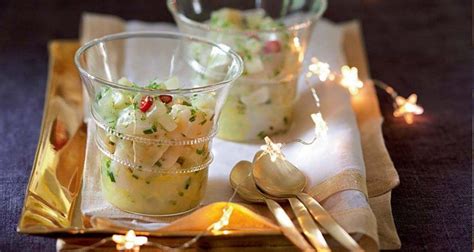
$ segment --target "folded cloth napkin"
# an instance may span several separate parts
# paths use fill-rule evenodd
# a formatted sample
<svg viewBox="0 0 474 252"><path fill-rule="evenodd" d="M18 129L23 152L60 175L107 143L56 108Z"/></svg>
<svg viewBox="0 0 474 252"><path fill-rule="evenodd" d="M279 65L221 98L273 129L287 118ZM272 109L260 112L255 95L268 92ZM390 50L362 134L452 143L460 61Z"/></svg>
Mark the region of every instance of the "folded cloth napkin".
<svg viewBox="0 0 474 252"><path fill-rule="evenodd" d="M381 117L379 111L366 107L374 105L378 106L373 87L368 85L363 93L370 102L355 103L345 89L333 83L316 84L317 91L321 99L321 111L329 127L328 135L326 141L317 141L309 146L289 143L283 149L287 159L304 171L308 178L307 192L319 200L323 205L345 229L351 233L362 235L361 241L366 249L371 250L379 248L379 237L387 238L388 242L381 240L380 245L389 244L386 248L395 248L399 242L393 222L390 206L390 191L398 182L398 178L385 148L380 130ZM99 172L97 168L97 150L92 139L94 128L89 124L88 141L84 177L84 182L81 209L84 215L90 219L104 218L120 220L135 220L153 223L144 227L164 230L186 228L183 221L191 216L183 217L176 222L177 217L152 218L125 213L115 208L105 201L100 193ZM216 139L213 144L215 159L210 168L208 188L203 204L207 205L219 201L227 201L232 192L228 182L228 176L234 164L241 160L251 160L260 145L236 143ZM316 56L331 65L334 70L346 63L342 45L345 27L322 20L316 26L309 44L308 56ZM121 31L159 30L176 31L175 27L168 24L150 24L134 21L125 23L116 17L87 14L83 17L81 41L85 41L111 33ZM297 138L311 140L314 134L314 125L309 115L316 110L309 89L300 81L298 101L296 105L294 127L286 134L273 140L284 143ZM274 228L268 219L259 219L260 227ZM138 48L126 45L125 55L134 55ZM268 216L263 207L249 206L254 212ZM366 173L365 164L385 159L385 163L376 162L379 166L371 165L372 169ZM385 171L392 171L390 179L379 180ZM370 192L375 196L382 197L377 200L367 200ZM377 221L384 223L384 229L377 229ZM374 211L380 215L375 217L370 205L379 207ZM367 110L371 110L370 116L360 117ZM371 146L373 142L378 143L374 146L380 149L375 151ZM363 149L358 127L361 127ZM366 184L366 175L374 175L367 178L369 189ZM234 202L243 202L238 197ZM358 113L354 114L353 105ZM383 186L377 181L383 181Z"/></svg>

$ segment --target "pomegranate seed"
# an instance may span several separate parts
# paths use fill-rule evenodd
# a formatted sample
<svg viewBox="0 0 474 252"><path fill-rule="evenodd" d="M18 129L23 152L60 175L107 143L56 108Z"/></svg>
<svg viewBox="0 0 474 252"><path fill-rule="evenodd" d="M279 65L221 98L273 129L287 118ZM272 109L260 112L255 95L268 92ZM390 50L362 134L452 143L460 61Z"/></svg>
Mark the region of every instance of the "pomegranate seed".
<svg viewBox="0 0 474 252"><path fill-rule="evenodd" d="M167 104L171 102L172 102L173 98L172 96L168 95L160 95L159 98L163 103Z"/></svg>
<svg viewBox="0 0 474 252"><path fill-rule="evenodd" d="M265 44L263 49L266 54L272 53L276 53L280 52L281 48L280 42L276 40L271 40L273 41L267 41Z"/></svg>
<svg viewBox="0 0 474 252"><path fill-rule="evenodd" d="M153 97L149 96L146 96L142 98L140 105L140 110L145 113L152 105L153 103Z"/></svg>

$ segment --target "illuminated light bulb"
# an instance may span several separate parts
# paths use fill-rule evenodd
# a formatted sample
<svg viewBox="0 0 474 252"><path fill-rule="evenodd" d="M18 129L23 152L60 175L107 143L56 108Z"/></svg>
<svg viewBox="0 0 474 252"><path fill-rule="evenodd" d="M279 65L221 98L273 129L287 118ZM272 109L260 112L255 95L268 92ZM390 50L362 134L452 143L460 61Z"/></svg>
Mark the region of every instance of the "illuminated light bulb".
<svg viewBox="0 0 474 252"><path fill-rule="evenodd" d="M327 136L327 134L328 128L326 123L322 117L322 114L318 112L319 113L313 114L311 114L311 117L315 125L315 129L316 139L323 138Z"/></svg>
<svg viewBox="0 0 474 252"><path fill-rule="evenodd" d="M317 75L320 81L326 81L330 75L331 73L329 64L322 62L318 61L314 63L313 63L308 66L309 71Z"/></svg>
<svg viewBox="0 0 474 252"><path fill-rule="evenodd" d="M264 151L267 154L269 154L272 162L275 162L277 158L282 160L286 160L286 159L281 151L282 144L280 143L273 143L269 137L267 135L264 139L266 143L266 144L261 146L260 149Z"/></svg>
<svg viewBox="0 0 474 252"><path fill-rule="evenodd" d="M223 213L220 219L212 225L212 232L216 232L220 230L224 227L228 225L229 223L230 218L233 211L233 207L231 206L229 206L223 209Z"/></svg>
<svg viewBox="0 0 474 252"><path fill-rule="evenodd" d="M401 117L403 116L405 120L408 124L412 124L413 122L414 115L419 115L423 113L424 109L420 106L416 104L417 100L417 95L415 94L411 94L408 98L404 98L400 96L395 97L396 109L393 114L396 117Z"/></svg>
<svg viewBox="0 0 474 252"><path fill-rule="evenodd" d="M363 87L363 83L358 77L358 69L355 67L344 66L341 68L341 72L342 76L340 81L341 85L347 88L351 94L352 95L357 95L359 91L359 89Z"/></svg>
<svg viewBox="0 0 474 252"><path fill-rule="evenodd" d="M331 72L328 76L328 80L333 81L335 80L336 76L332 73Z"/></svg>
<svg viewBox="0 0 474 252"><path fill-rule="evenodd" d="M133 230L129 230L126 234L127 235L114 235L113 234L112 239L116 244L116 249L120 251L124 250L128 250L139 251L141 246L147 243L148 242L148 238L144 236L136 236L134 231Z"/></svg>

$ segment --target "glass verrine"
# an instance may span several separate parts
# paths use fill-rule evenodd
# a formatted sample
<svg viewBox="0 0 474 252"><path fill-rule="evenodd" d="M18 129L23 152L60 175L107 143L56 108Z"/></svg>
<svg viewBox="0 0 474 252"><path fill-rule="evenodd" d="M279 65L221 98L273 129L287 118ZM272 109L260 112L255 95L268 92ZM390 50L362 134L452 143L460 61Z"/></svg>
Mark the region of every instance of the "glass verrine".
<svg viewBox="0 0 474 252"><path fill-rule="evenodd" d="M240 57L228 47L190 36L175 33L153 32L138 32L115 34L91 41L80 48L75 55L75 62L89 97L91 122L95 123L96 129L94 137L99 150L99 164L102 193L107 201L125 211L139 214L154 215L171 215L186 212L198 206L205 193L209 165L212 161L211 142L217 128L217 122L231 84L242 74L243 63Z"/></svg>
<svg viewBox="0 0 474 252"><path fill-rule="evenodd" d="M304 56L314 23L321 17L326 8L326 0L304 0L300 1L272 0L251 1L247 0L213 1L168 0L168 7L172 13L179 27L180 31L189 34L205 37L215 42L227 44L232 48L244 59L244 71L242 75L233 86L223 110L219 126L218 137L229 140L242 141L257 139L262 139L267 135L271 135L287 131L291 125L293 116L293 107L297 92L297 84Z"/></svg>

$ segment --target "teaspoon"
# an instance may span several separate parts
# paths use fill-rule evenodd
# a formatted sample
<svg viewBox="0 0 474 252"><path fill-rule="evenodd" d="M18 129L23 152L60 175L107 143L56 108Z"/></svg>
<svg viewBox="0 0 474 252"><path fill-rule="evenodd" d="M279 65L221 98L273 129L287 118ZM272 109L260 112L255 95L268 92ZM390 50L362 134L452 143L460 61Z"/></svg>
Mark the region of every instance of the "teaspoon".
<svg viewBox="0 0 474 252"><path fill-rule="evenodd" d="M252 163L245 161L241 161L235 165L230 174L230 184L244 200L257 203L266 203L268 207L281 227L282 231L286 237L296 245L300 249L304 251L315 251L307 242L294 225L289 217L281 206L277 202L272 199L264 197L257 188L251 174Z"/></svg>
<svg viewBox="0 0 474 252"><path fill-rule="evenodd" d="M351 251L364 251L357 243L333 218L314 198L303 192L306 185L306 176L297 168L289 162L279 157L273 162L270 155L262 151L256 154L254 158L252 171L254 180L259 189L266 193L275 197L286 198L293 198L297 197L308 209L318 223L343 246Z"/></svg>

